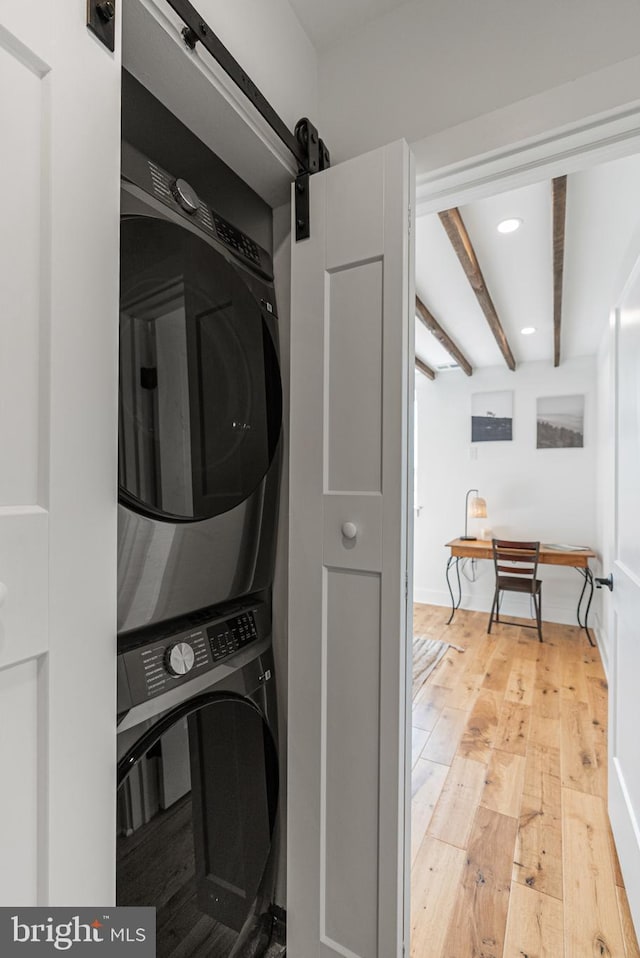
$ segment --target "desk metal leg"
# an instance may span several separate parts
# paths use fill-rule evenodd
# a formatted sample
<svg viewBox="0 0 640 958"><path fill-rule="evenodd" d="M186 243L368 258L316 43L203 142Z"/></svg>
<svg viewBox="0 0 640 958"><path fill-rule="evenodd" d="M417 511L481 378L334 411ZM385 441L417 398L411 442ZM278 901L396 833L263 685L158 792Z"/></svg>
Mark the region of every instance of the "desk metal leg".
<svg viewBox="0 0 640 958"><path fill-rule="evenodd" d="M590 568L577 568L576 570L584 579L582 590L578 601L577 612L577 620L580 627L584 629L591 646L595 648L595 643L592 638L588 626L588 617L594 592L594 580ZM581 618L581 613L582 603L586 592L588 595L584 618L584 622Z"/></svg>
<svg viewBox="0 0 640 958"><path fill-rule="evenodd" d="M459 557L450 556L448 559L446 569L446 578L451 598L452 609L451 614L446 624L449 625L453 619L456 611L460 605L461 599L461 588L459 564ZM455 563L456 571L458 596L456 602L450 580L450 568Z"/></svg>

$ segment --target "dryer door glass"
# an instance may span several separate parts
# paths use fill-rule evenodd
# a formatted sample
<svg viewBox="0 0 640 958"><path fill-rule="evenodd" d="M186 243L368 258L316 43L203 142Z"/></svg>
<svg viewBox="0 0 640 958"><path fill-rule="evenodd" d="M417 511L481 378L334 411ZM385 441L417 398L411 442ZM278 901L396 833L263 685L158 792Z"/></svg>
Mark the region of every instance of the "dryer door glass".
<svg viewBox="0 0 640 958"><path fill-rule="evenodd" d="M261 305L254 297L241 272L201 238L175 223L143 216L125 216L121 222L119 473L121 499L136 510L161 518L191 520L212 517L228 511L246 499L262 480L275 454L281 428L282 400L277 353Z"/></svg>

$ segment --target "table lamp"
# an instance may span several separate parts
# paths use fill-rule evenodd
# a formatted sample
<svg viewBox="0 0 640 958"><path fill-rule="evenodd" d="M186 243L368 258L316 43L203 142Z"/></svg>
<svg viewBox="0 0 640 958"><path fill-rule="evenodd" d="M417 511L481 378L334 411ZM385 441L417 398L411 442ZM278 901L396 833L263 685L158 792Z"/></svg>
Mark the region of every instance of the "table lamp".
<svg viewBox="0 0 640 958"><path fill-rule="evenodd" d="M477 518L487 518L487 511L486 500L478 496L478 489L471 489L466 492L465 507L465 518L464 535L460 537L463 540L477 540L476 536L467 534L468 517ZM477 494L469 501L469 496L473 493Z"/></svg>

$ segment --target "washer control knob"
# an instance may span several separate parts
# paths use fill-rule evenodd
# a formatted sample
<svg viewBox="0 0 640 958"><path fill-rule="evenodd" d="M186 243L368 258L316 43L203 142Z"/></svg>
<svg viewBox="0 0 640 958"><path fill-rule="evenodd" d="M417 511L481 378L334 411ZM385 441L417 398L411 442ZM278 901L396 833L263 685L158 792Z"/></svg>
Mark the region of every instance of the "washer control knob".
<svg viewBox="0 0 640 958"><path fill-rule="evenodd" d="M193 668L195 660L195 654L191 645L186 642L179 642L167 648L165 661L167 669L171 675L180 676L187 674Z"/></svg>
<svg viewBox="0 0 640 958"><path fill-rule="evenodd" d="M190 215L194 215L198 211L200 204L197 194L185 180L178 178L173 183L171 187L171 191L174 198L184 211Z"/></svg>

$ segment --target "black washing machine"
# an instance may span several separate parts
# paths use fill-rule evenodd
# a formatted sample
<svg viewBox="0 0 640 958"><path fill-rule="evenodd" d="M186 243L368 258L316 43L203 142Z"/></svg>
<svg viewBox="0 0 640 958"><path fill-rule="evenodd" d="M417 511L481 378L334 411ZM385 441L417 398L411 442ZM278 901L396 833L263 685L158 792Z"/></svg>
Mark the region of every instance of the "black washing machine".
<svg viewBox="0 0 640 958"><path fill-rule="evenodd" d="M275 837L278 790L275 687L268 604L260 600L210 610L121 638L118 659L118 775L117 904L154 906L157 910L157 958L227 958L232 955L262 954L270 939L269 905L273 900L277 847Z"/></svg>
<svg viewBox="0 0 640 958"><path fill-rule="evenodd" d="M122 156L119 428L118 597L118 631L121 635L207 607L264 591L272 585L281 454L282 397L272 259L264 248L199 199L190 185L125 143Z"/></svg>

